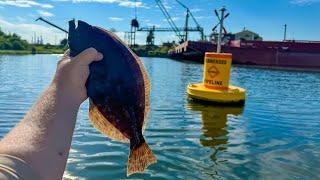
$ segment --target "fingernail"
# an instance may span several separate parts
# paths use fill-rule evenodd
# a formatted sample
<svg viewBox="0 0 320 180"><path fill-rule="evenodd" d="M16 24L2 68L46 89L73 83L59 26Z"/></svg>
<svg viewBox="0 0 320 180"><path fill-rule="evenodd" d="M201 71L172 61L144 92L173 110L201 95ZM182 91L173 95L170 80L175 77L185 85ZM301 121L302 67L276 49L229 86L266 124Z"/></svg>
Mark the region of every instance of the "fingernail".
<svg viewBox="0 0 320 180"><path fill-rule="evenodd" d="M99 52L98 53L98 58L99 60L103 59L103 54Z"/></svg>

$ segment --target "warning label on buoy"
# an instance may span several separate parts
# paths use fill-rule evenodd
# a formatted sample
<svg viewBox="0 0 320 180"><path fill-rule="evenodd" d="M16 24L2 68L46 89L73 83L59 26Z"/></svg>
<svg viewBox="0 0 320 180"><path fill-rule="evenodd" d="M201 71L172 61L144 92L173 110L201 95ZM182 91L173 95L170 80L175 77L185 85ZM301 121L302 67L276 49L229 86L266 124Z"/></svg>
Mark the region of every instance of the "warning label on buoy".
<svg viewBox="0 0 320 180"><path fill-rule="evenodd" d="M212 65L213 66L209 67L208 72L211 78L214 78L215 77L220 73L216 66Z"/></svg>
<svg viewBox="0 0 320 180"><path fill-rule="evenodd" d="M204 84L207 88L218 89L228 89L229 84L230 72L232 60L232 55L227 53L206 53L205 55L204 68Z"/></svg>

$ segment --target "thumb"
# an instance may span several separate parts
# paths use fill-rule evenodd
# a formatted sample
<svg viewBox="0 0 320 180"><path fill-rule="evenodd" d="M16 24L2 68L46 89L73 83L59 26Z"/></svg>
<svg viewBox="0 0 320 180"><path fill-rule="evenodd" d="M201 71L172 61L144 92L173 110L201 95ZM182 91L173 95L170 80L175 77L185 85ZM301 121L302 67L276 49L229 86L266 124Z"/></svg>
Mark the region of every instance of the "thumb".
<svg viewBox="0 0 320 180"><path fill-rule="evenodd" d="M73 61L77 62L83 65L88 65L94 61L98 61L103 59L103 55L95 49L91 47L92 48L89 48L83 51L75 57L74 56Z"/></svg>

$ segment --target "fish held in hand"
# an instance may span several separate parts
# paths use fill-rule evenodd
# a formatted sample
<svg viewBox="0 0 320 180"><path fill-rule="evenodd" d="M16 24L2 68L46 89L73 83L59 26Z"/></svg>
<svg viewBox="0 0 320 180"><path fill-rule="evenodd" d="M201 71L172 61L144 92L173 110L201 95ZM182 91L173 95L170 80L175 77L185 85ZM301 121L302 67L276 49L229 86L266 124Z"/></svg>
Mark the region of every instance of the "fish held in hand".
<svg viewBox="0 0 320 180"><path fill-rule="evenodd" d="M93 47L98 51L102 53L104 58L100 61L90 64L90 73L86 84L88 97L90 101L89 114L89 118L95 128L113 140L130 143L130 152L128 161L127 176L137 172L142 172L150 165L157 161L155 156L145 141L143 135L143 131L146 125L147 115L150 108L149 102L150 90L150 82L146 72L138 56L136 55L113 33L98 27L92 26L82 21L78 21L77 28L74 20L69 22L69 32L68 41L70 49L70 56L73 57L89 47Z"/></svg>

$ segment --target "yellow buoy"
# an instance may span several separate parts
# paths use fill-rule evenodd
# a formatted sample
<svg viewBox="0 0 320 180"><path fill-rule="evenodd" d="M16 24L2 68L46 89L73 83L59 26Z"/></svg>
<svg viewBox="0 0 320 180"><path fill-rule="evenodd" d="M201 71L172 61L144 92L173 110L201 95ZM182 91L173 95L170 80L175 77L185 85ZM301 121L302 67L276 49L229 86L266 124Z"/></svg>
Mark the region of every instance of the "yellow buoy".
<svg viewBox="0 0 320 180"><path fill-rule="evenodd" d="M232 54L226 53L221 53L222 38L224 25L223 24L224 20L228 15L224 14L226 10L223 6L220 11L222 15L218 15L217 11L215 11L217 16L218 16L220 29L218 36L217 47L217 53L209 52L205 53L204 64L203 82L196 84L189 84L187 88L187 92L190 97L194 99L212 102L218 103L231 104L244 104L245 98L245 89L238 87L229 85L230 73L231 66L232 62Z"/></svg>
<svg viewBox="0 0 320 180"><path fill-rule="evenodd" d="M190 97L197 100L207 101L211 102L227 104L244 104L245 100L245 89L235 86L229 85L230 73L231 66L232 62L232 54L226 53L206 53L204 61L204 72L203 83L190 83L187 88L187 92Z"/></svg>

